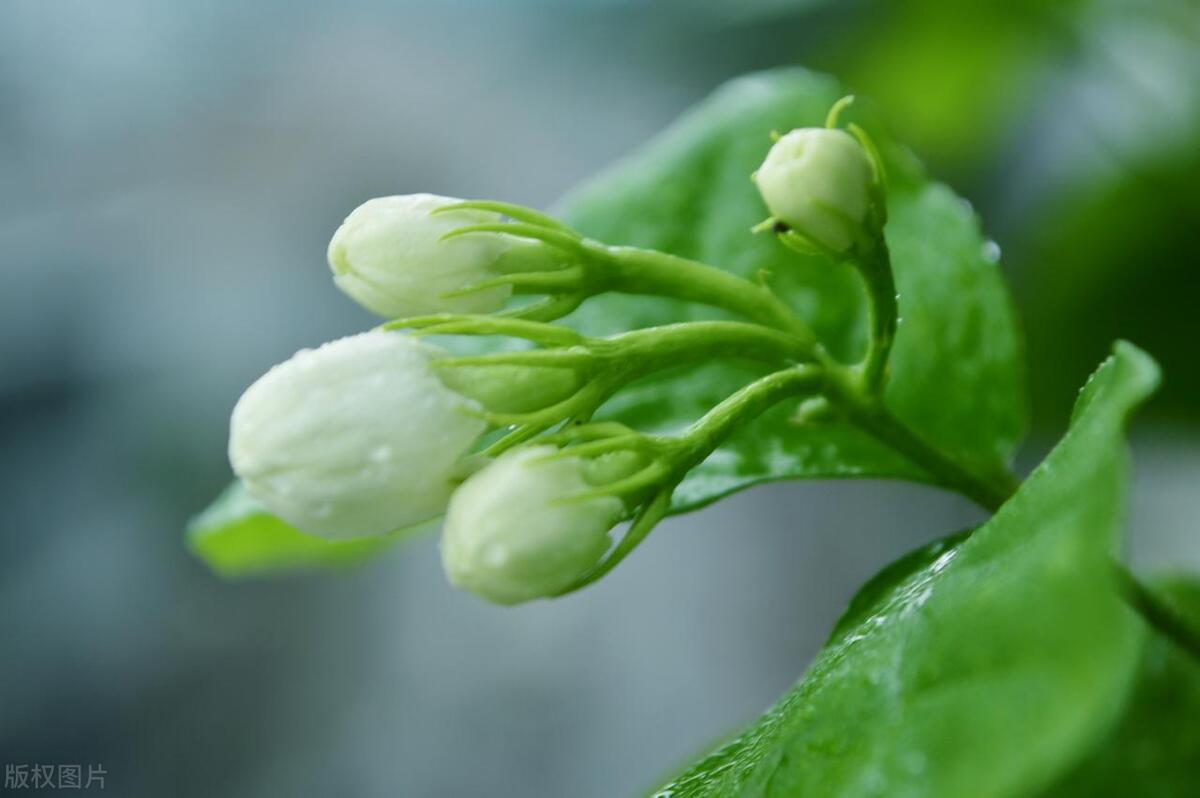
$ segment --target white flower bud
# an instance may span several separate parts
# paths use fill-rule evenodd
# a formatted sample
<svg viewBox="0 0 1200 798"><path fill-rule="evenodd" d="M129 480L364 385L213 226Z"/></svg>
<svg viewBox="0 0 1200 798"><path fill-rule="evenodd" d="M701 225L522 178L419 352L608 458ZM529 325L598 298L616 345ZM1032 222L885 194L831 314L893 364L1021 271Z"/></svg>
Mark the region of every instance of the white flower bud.
<svg viewBox="0 0 1200 798"><path fill-rule="evenodd" d="M874 176L873 166L865 150L855 138L842 130L821 128L801 128L787 133L773 145L755 176L755 182L772 216L785 223L796 232L837 253L848 251L862 236L870 203Z"/></svg>
<svg viewBox="0 0 1200 798"><path fill-rule="evenodd" d="M563 501L593 490L585 476L588 464L576 457L546 458L559 450L545 445L509 451L467 480L451 497L441 545L444 569L452 584L498 604L513 604L558 594L597 565L611 544L609 533L625 512L622 500L608 495L573 501Z"/></svg>
<svg viewBox="0 0 1200 798"><path fill-rule="evenodd" d="M314 350L303 350L266 373L243 394L232 413L229 447L230 462L250 493L273 513L304 532L327 538L345 538L381 534L426 520L443 512L454 485L452 477L457 463L486 428L484 421L469 413L479 406L444 386L429 363L441 350L402 334L373 331L330 342Z"/></svg>
<svg viewBox="0 0 1200 798"><path fill-rule="evenodd" d="M338 287L363 306L386 319L445 312L460 313L490 313L502 308L512 289L505 285L456 296L446 295L496 275L493 268L510 244L502 235L468 235L444 241L440 237L462 226L499 222L500 215L471 209L432 215L433 210L462 201L428 194L373 198L354 210L334 234L328 248L328 260Z"/></svg>

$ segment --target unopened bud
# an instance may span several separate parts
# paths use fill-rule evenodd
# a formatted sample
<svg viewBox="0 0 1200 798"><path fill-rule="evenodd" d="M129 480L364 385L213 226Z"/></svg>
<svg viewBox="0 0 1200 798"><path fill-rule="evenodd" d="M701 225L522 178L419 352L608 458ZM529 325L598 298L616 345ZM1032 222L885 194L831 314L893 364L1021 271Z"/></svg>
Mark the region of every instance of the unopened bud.
<svg viewBox="0 0 1200 798"><path fill-rule="evenodd" d="M439 313L490 313L502 308L512 290L507 286L497 286L460 294L455 293L497 275L495 265L509 247L509 240L499 235L466 235L442 241L444 235L463 226L499 222L499 214L476 210L456 210L435 215L433 211L462 201L429 194L381 197L367 201L352 212L334 234L328 249L328 258L337 286L367 309L388 319Z"/></svg>
<svg viewBox="0 0 1200 798"><path fill-rule="evenodd" d="M442 542L443 565L451 583L498 604L513 604L559 594L596 566L610 546L609 532L625 514L624 502L613 496L582 496L592 491L588 463L580 458L554 456L559 450L550 446L538 446L510 451L468 479L453 495L446 518Z"/></svg>
<svg viewBox="0 0 1200 798"><path fill-rule="evenodd" d="M774 144L755 175L755 182L772 216L785 224L795 232L836 253L844 253L871 232L865 230L875 181L873 164L862 145L851 135L841 130L824 128L800 128L787 133Z"/></svg>
<svg viewBox="0 0 1200 798"><path fill-rule="evenodd" d="M456 464L485 430L485 423L474 414L479 405L445 387L430 364L442 351L403 334L374 331L336 340L313 350L303 350L266 373L243 394L232 414L229 447L230 462L250 493L270 511L302 531L327 538L347 538L381 534L435 517L444 511L453 486Z"/></svg>

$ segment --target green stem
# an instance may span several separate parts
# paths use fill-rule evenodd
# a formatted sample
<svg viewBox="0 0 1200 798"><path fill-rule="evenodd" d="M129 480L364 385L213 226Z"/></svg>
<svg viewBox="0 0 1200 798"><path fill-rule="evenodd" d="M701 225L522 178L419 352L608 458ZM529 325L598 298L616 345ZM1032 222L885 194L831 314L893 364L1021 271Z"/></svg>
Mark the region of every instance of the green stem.
<svg viewBox="0 0 1200 798"><path fill-rule="evenodd" d="M610 289L631 293L666 295L721 307L795 336L796 345L809 351L828 376L828 398L860 427L928 472L937 483L960 493L993 512L1015 491L1016 483L1011 474L980 475L928 442L890 413L881 401L883 383L897 327L897 300L887 247L882 241L856 263L867 289L871 318L871 343L863 365L849 369L832 358L817 341L815 333L767 288L708 265L654 251L601 245ZM591 251L593 242L584 245Z"/></svg>
<svg viewBox="0 0 1200 798"><path fill-rule="evenodd" d="M712 327L677 325L632 332L611 340L630 347L630 364L619 383L678 362L729 355L767 361L784 360L815 361L826 376L828 399L845 413L851 421L928 472L937 483L960 492L991 511L997 509L1013 492L1017 484L1010 473L980 474L922 438L888 411L881 400L898 319L896 292L887 245L881 237L874 246L860 253L854 263L867 289L871 329L870 342L864 362L855 368L841 365L824 350L811 328L767 287L700 262L652 250L606 245L586 238L576 241L577 251L601 268L587 271L592 294L608 290L622 293L667 296L726 309L786 335L772 337L769 330L751 331L751 325L711 322ZM732 417L723 402L701 421L709 426L750 411L739 411ZM751 398L775 382L748 386ZM721 334L718 340L704 342L705 331ZM780 380L794 388L794 376ZM740 391L728 400L742 402Z"/></svg>
<svg viewBox="0 0 1200 798"><path fill-rule="evenodd" d="M483 404L486 418L493 426L530 425L543 429L565 418L588 418L611 396L634 380L682 365L729 358L759 362L777 368L818 359L819 351L797 336L757 324L732 321L687 322L636 330L606 339L590 339L553 324L482 316L458 316L444 315L393 323L417 328L424 332L481 335L509 335L551 344L551 348L448 357L435 363L442 377L451 388ZM538 395L541 386L532 383L522 395L535 400L525 408L505 412L502 404L511 398L510 390L497 391L496 377L490 374L487 367L558 369L574 373L575 381L565 398L552 380L547 394ZM503 449L516 438L505 438Z"/></svg>
<svg viewBox="0 0 1200 798"><path fill-rule="evenodd" d="M603 278L607 289L626 293L668 296L727 309L765 325L788 332L815 346L817 342L815 334L793 311L768 288L709 265L661 252L630 247L616 247L585 240L585 250L604 263Z"/></svg>
<svg viewBox="0 0 1200 798"><path fill-rule="evenodd" d="M775 366L814 361L820 356L820 351L803 338L760 325L728 321L709 321L705 322L687 322L637 330L604 340L593 341L590 345L603 359L605 372L596 398L603 401L634 380L657 372L687 364L727 358L755 361ZM814 367L808 370L815 375L820 369ZM776 373L788 374L798 369Z"/></svg>
<svg viewBox="0 0 1200 798"><path fill-rule="evenodd" d="M888 363L898 324L898 309L895 284L886 242L880 237L876 245L854 262L867 290L871 332L869 347L863 366L863 379L868 392L874 395L881 395Z"/></svg>
<svg viewBox="0 0 1200 798"><path fill-rule="evenodd" d="M827 367L827 396L852 422L929 473L937 483L960 493L990 511L996 511L1016 490L1017 482L1011 474L1005 473L990 475L980 474L927 441L890 412L881 400L865 394L852 369L831 365Z"/></svg>
<svg viewBox="0 0 1200 798"><path fill-rule="evenodd" d="M979 473L929 442L893 415L885 406L882 399L887 376L887 369L898 326L898 303L895 283L886 241L881 232L873 245L860 252L853 262L866 288L870 323L869 349L860 367L848 369L826 361L831 387L831 397L854 422L874 437L900 453L925 470L939 483L961 493L988 510L996 511L1018 487L1015 478L1006 471L987 474Z"/></svg>
<svg viewBox="0 0 1200 798"><path fill-rule="evenodd" d="M818 356L816 348L800 337L756 324L730 321L701 321L680 323L636 330L590 344L595 351L608 354L616 360L633 364L639 373L669 368L683 363L720 358L736 358L773 364L815 360Z"/></svg>
<svg viewBox="0 0 1200 798"><path fill-rule="evenodd" d="M720 403L698 420L680 438L659 440L666 445L664 452L672 452L666 476L657 480L658 487L636 516L630 528L615 549L597 568L564 590L559 595L583 588L608 573L645 539L651 530L669 511L672 492L679 479L707 456L738 427L756 417L773 405L801 391L820 387L821 367L810 365L802 365L773 373L746 386Z"/></svg>
<svg viewBox="0 0 1200 798"><path fill-rule="evenodd" d="M768 375L744 387L721 402L690 426L681 438L686 450L682 465L685 470L700 462L736 429L782 400L820 387L823 371L819 366L801 365Z"/></svg>
<svg viewBox="0 0 1200 798"><path fill-rule="evenodd" d="M1119 563L1114 563L1113 568L1120 588L1126 600L1143 618L1150 626L1162 634L1196 659L1200 661L1200 631L1188 622L1153 590L1135 577L1127 567Z"/></svg>

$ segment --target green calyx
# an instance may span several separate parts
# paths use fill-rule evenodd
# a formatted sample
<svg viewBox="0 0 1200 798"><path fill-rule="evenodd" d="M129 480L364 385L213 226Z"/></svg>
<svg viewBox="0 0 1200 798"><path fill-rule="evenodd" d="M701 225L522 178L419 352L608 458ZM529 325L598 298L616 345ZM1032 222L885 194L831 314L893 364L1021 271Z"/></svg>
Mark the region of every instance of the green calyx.
<svg viewBox="0 0 1200 798"><path fill-rule="evenodd" d="M691 322L633 331L607 339L586 338L556 325L522 319L443 315L391 322L389 329L409 328L422 335L504 335L525 340L541 348L439 359L435 365L445 385L483 405L483 417L496 427L513 425L544 430L564 421L586 422L603 402L633 380L681 365L726 357L777 366L816 360L818 350L805 338L758 325L731 321Z"/></svg>

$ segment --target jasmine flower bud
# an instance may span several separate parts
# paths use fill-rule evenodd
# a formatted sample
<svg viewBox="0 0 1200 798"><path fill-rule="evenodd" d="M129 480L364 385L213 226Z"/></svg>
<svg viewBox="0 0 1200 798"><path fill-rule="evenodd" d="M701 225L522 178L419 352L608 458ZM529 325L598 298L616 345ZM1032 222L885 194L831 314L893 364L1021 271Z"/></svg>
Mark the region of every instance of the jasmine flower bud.
<svg viewBox="0 0 1200 798"><path fill-rule="evenodd" d="M773 145L754 178L760 193L772 216L803 236L835 253L845 253L864 236L874 181L874 170L868 154L853 136L841 130L824 128L803 128L790 131Z"/></svg>
<svg viewBox="0 0 1200 798"><path fill-rule="evenodd" d="M598 564L611 544L609 533L625 513L624 502L613 496L593 496L572 500L594 490L588 479L590 463L578 457L553 457L559 450L549 445L512 450L472 476L453 495L447 513L441 546L444 569L451 583L492 602L507 605L552 596L568 587Z"/></svg>
<svg viewBox="0 0 1200 798"><path fill-rule="evenodd" d="M474 415L478 404L450 390L439 379L430 363L443 354L439 349L399 333L373 331L330 342L314 350L303 350L266 373L243 394L232 413L229 447L230 462L249 492L273 513L304 532L327 538L346 538L382 534L443 513L453 487L456 464L485 430L485 423Z"/></svg>
<svg viewBox="0 0 1200 798"><path fill-rule="evenodd" d="M432 211L462 201L428 194L381 197L367 201L352 212L334 234L328 248L328 259L337 286L362 306L383 317L395 318L447 312L460 313L491 313L502 308L512 289L507 286L498 286L455 296L449 294L498 275L493 269L510 245L506 237L495 235L467 235L443 241L440 237L461 226L499 222L499 214L475 210L462 210L433 215Z"/></svg>

